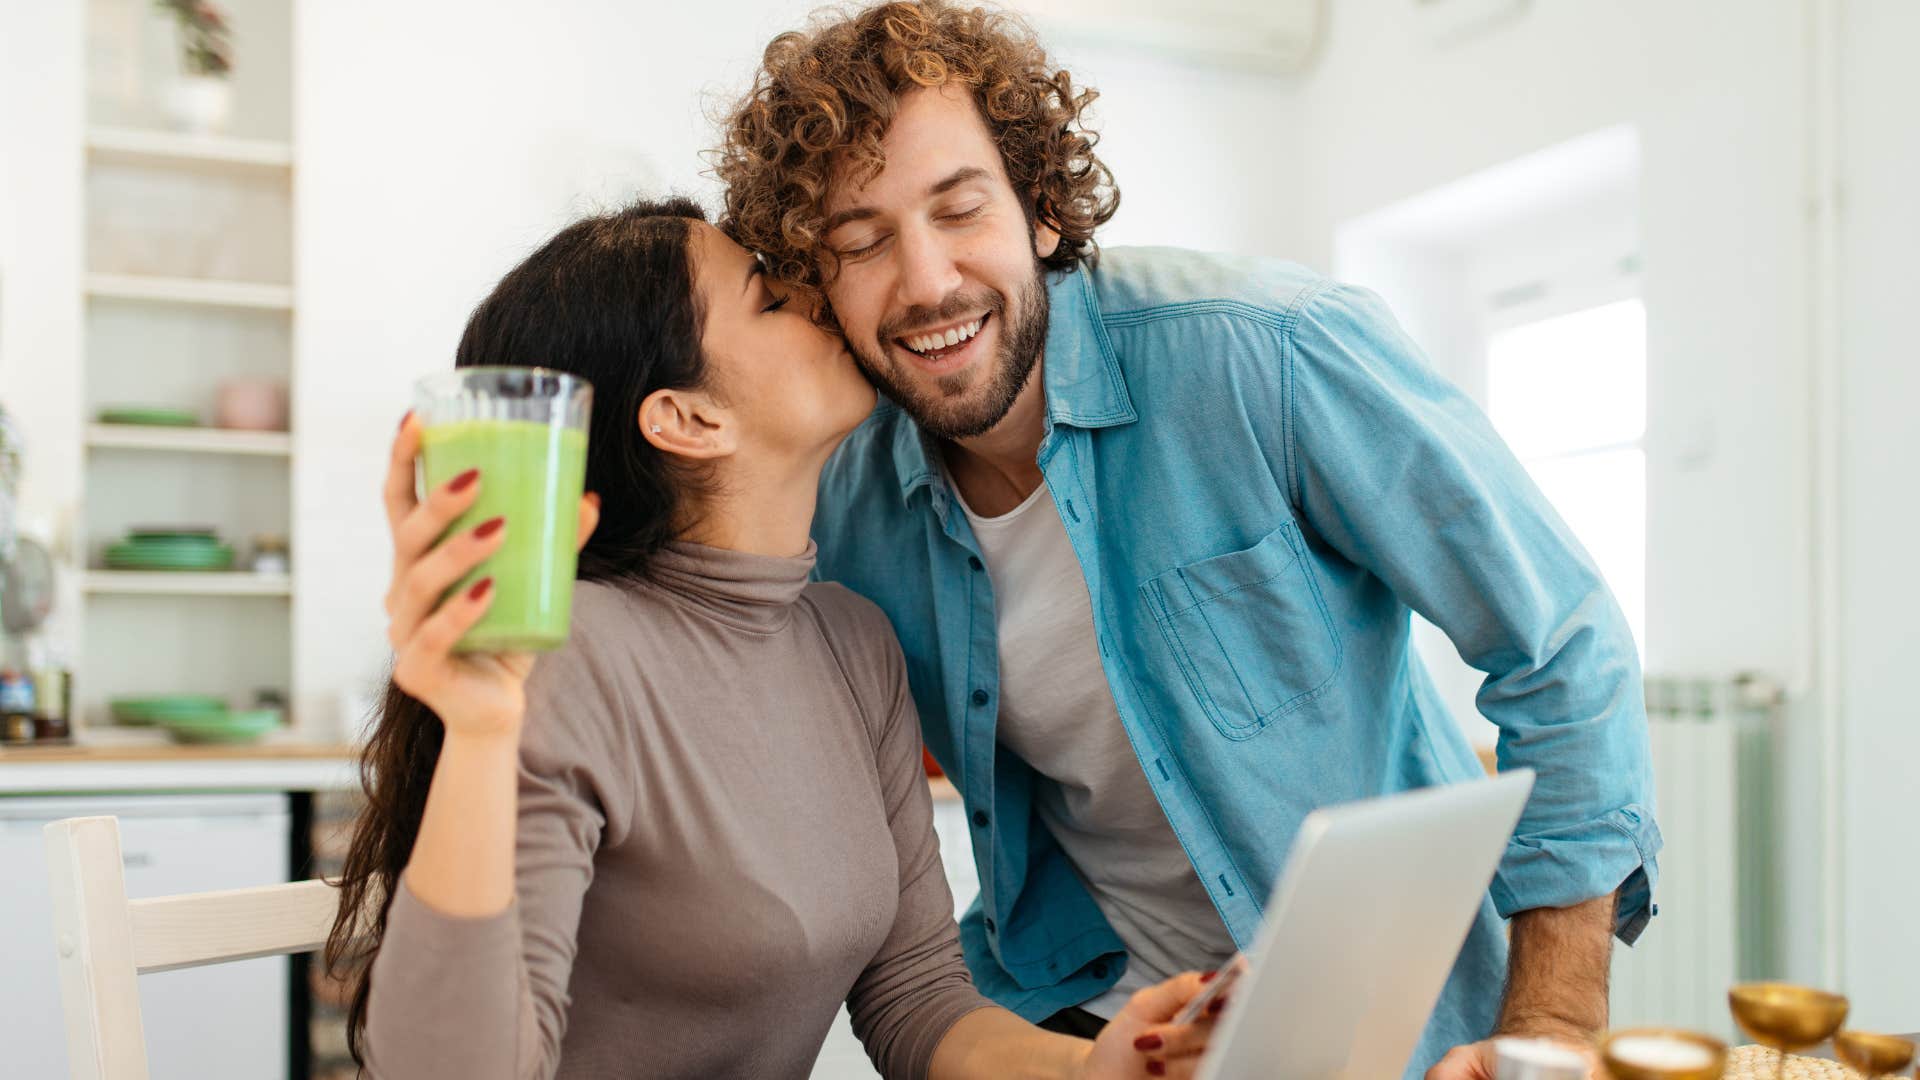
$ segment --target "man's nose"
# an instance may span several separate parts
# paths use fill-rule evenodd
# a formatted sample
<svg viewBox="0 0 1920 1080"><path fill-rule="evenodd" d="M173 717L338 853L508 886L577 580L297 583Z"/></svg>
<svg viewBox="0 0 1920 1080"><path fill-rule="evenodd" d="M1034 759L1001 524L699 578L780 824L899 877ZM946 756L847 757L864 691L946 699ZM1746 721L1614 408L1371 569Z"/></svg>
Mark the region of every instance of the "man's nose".
<svg viewBox="0 0 1920 1080"><path fill-rule="evenodd" d="M941 239L926 230L911 230L900 235L897 248L901 260L900 303L904 306L934 309L960 288L962 280L957 264Z"/></svg>

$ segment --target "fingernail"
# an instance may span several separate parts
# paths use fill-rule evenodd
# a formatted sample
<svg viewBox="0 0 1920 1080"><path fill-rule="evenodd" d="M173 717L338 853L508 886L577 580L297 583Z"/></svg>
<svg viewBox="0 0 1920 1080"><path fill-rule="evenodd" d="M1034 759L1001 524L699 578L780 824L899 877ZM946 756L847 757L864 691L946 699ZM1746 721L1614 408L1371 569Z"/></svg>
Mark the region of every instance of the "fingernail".
<svg viewBox="0 0 1920 1080"><path fill-rule="evenodd" d="M1209 1014L1217 1014L1222 1011L1227 1002L1226 998L1222 998L1212 1001L1208 1006L1208 1010Z"/></svg>
<svg viewBox="0 0 1920 1080"><path fill-rule="evenodd" d="M409 408L403 415L399 422L397 430L404 430L408 421L412 416L414 411Z"/></svg>
<svg viewBox="0 0 1920 1080"><path fill-rule="evenodd" d="M479 475L479 470L475 468L465 471L454 478L449 484L449 491L456 493L464 491L476 481Z"/></svg>
<svg viewBox="0 0 1920 1080"><path fill-rule="evenodd" d="M1212 982L1220 973L1216 970L1205 972L1200 979L1201 984L1206 984Z"/></svg>
<svg viewBox="0 0 1920 1080"><path fill-rule="evenodd" d="M495 517L483 523L473 530L473 534L476 539L485 540L499 531L504 526L504 517Z"/></svg>
<svg viewBox="0 0 1920 1080"><path fill-rule="evenodd" d="M1165 1066L1162 1061L1155 1059L1148 1059L1146 1066L1146 1072L1152 1076L1161 1076L1165 1075Z"/></svg>
<svg viewBox="0 0 1920 1080"><path fill-rule="evenodd" d="M488 577L482 579L468 590L468 599L472 601L478 601L484 598L490 591L493 585L493 577Z"/></svg>
<svg viewBox="0 0 1920 1080"><path fill-rule="evenodd" d="M1157 1034L1147 1034L1137 1038L1134 1042L1134 1048L1138 1051L1144 1052L1158 1049L1163 1046L1163 1039Z"/></svg>

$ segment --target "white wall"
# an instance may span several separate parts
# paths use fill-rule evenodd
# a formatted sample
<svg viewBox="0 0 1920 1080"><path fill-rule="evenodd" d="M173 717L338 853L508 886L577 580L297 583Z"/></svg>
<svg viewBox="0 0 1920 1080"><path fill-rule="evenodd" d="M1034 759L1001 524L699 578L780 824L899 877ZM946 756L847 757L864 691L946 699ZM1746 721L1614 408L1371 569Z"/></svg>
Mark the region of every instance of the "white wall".
<svg viewBox="0 0 1920 1080"><path fill-rule="evenodd" d="M389 555L376 495L384 451L417 376L447 365L468 311L504 271L572 214L641 189L675 188L715 202L697 154L713 140L702 106L744 86L765 42L812 6L779 0L730 0L674 5L572 0L531 9L499 0L453 7L427 0L334 0L299 5L295 105L298 198L295 428L301 441L295 494L297 699L306 717L338 718L343 696L372 686L384 659L380 600ZM1125 195L1108 242L1154 242L1261 251L1290 199L1282 145L1247 137L1248 124L1280 116L1279 83L1256 76L1212 74L1072 44L1063 51L1079 74L1105 92L1098 107L1108 156Z"/></svg>
<svg viewBox="0 0 1920 1080"><path fill-rule="evenodd" d="M1920 762L1920 696L1911 673L1920 636L1920 569L1916 568L1914 537L1920 536L1920 354L1912 330L1914 261L1920 234L1920 75L1911 58L1920 34L1920 6L1905 0L1846 0L1842 42L1841 414L1841 700L1844 724L1844 974L1856 1009L1850 1022L1866 1028L1914 1030L1920 1023L1920 924L1913 897L1920 896L1920 809L1912 799L1914 763Z"/></svg>
<svg viewBox="0 0 1920 1080"><path fill-rule="evenodd" d="M27 450L22 507L22 522L51 532L59 549L78 515L81 409L79 351L82 302L80 293L83 89L82 84L82 5L5 0L0 22L0 400L19 423ZM49 632L58 650L69 660L76 659L78 581L63 581Z"/></svg>
<svg viewBox="0 0 1920 1080"><path fill-rule="evenodd" d="M1337 227L1376 209L1590 132L1626 123L1638 128L1642 150L1641 209L1649 313L1651 498L1650 632L1673 668L1705 671L1756 668L1805 685L1806 555L1803 384L1802 104L1798 5L1715 0L1676 6L1648 0L1603 4L1535 3L1523 18L1451 47L1429 43L1405 0L1344 0L1336 5L1326 56L1299 93L1303 111L1293 140L1307 160L1297 246L1303 261L1325 266ZM1705 442L1711 451L1682 464L1680 450Z"/></svg>

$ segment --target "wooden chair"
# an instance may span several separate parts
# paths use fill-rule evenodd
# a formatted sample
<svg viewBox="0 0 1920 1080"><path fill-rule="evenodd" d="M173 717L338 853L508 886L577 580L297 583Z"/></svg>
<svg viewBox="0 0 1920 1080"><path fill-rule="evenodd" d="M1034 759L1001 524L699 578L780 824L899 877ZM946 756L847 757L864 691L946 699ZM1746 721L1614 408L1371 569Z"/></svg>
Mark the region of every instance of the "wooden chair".
<svg viewBox="0 0 1920 1080"><path fill-rule="evenodd" d="M324 945L338 906L337 888L323 881L305 881L252 888L131 900L126 895L117 818L105 816L65 819L45 826L60 981L73 1080L146 1080L148 1073L137 983L138 975L274 955L314 951Z"/></svg>

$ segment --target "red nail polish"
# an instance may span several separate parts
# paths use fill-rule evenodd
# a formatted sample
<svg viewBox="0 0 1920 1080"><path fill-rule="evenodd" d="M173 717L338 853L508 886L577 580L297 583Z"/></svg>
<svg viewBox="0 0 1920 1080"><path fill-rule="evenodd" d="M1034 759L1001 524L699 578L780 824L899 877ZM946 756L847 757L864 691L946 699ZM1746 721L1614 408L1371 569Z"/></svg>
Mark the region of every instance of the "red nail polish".
<svg viewBox="0 0 1920 1080"><path fill-rule="evenodd" d="M1134 1048L1138 1051L1145 1052L1155 1050L1163 1047L1163 1039L1157 1034L1147 1034L1137 1038L1134 1042Z"/></svg>
<svg viewBox="0 0 1920 1080"><path fill-rule="evenodd" d="M1206 984L1212 982L1220 973L1216 970L1205 972L1200 979L1201 984Z"/></svg>
<svg viewBox="0 0 1920 1080"><path fill-rule="evenodd" d="M1146 1072L1152 1076L1165 1076L1165 1067L1164 1063L1156 1059L1149 1059L1146 1064Z"/></svg>
<svg viewBox="0 0 1920 1080"><path fill-rule="evenodd" d="M499 531L504 525L504 517L495 517L483 523L473 530L473 534L476 539L485 540Z"/></svg>
<svg viewBox="0 0 1920 1080"><path fill-rule="evenodd" d="M468 469L454 478L448 486L450 492L457 493L464 491L478 479L479 469Z"/></svg>
<svg viewBox="0 0 1920 1080"><path fill-rule="evenodd" d="M493 577L488 577L482 579L468 590L468 599L476 602L482 599L491 591L493 584Z"/></svg>
<svg viewBox="0 0 1920 1080"><path fill-rule="evenodd" d="M1207 1010L1209 1014L1216 1015L1221 1012L1228 1000L1223 998L1210 1002Z"/></svg>

